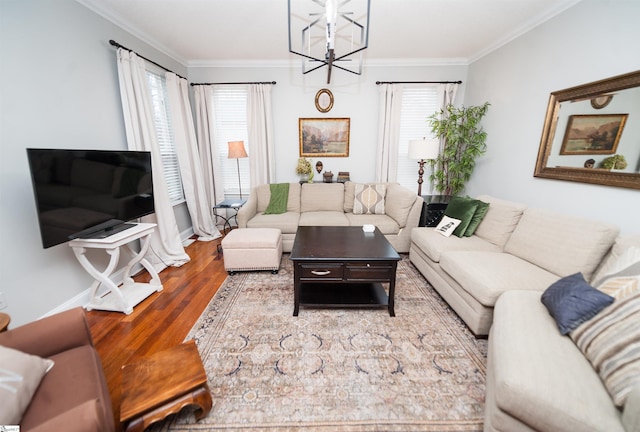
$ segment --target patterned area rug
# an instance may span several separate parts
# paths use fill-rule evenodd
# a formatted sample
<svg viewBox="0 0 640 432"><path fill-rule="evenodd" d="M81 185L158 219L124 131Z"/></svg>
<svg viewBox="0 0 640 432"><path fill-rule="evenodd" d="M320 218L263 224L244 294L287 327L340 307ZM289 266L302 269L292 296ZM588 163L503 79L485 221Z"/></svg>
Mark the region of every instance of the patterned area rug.
<svg viewBox="0 0 640 432"><path fill-rule="evenodd" d="M191 411L187 409L152 429L156 431L236 430L321 431L481 431L483 426L487 340L477 340L458 317L428 284L405 255L399 264L397 272L395 317L390 317L385 309L301 309L298 317L293 317L293 273L291 260L284 254L280 272L276 276L266 272L247 272L228 277L191 331L187 339L195 339L204 362L213 399L213 407L208 417L196 423Z"/></svg>

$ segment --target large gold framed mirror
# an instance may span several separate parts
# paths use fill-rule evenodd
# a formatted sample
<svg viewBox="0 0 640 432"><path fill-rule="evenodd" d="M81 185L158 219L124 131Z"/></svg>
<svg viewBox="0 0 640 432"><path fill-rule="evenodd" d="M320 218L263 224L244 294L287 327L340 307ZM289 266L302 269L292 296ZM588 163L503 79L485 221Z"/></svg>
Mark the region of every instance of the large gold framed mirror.
<svg viewBox="0 0 640 432"><path fill-rule="evenodd" d="M581 182L636 189L640 189L640 70L630 73L554 92L550 96L534 173L535 177Z"/></svg>

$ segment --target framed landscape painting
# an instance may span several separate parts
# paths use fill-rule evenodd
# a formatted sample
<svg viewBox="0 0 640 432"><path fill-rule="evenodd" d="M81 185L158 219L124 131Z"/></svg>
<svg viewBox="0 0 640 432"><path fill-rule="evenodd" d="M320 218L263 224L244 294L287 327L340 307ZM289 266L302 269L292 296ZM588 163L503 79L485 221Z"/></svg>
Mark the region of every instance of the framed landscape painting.
<svg viewBox="0 0 640 432"><path fill-rule="evenodd" d="M628 115L629 114L604 114L600 115L570 115L560 151L560 155L614 154L618 146Z"/></svg>
<svg viewBox="0 0 640 432"><path fill-rule="evenodd" d="M349 151L350 118L299 118L299 139L300 157L349 157Z"/></svg>

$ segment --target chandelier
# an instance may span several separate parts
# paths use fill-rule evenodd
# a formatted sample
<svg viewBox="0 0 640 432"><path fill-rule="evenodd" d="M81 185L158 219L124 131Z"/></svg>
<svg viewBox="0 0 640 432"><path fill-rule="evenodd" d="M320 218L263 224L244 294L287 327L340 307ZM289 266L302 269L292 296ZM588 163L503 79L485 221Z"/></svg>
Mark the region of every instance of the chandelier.
<svg viewBox="0 0 640 432"><path fill-rule="evenodd" d="M330 84L332 68L340 69L358 75L362 74L363 52L368 46L368 39L370 8L370 0L288 0L289 52L303 57L302 64L303 75L323 67L327 65L327 84Z"/></svg>

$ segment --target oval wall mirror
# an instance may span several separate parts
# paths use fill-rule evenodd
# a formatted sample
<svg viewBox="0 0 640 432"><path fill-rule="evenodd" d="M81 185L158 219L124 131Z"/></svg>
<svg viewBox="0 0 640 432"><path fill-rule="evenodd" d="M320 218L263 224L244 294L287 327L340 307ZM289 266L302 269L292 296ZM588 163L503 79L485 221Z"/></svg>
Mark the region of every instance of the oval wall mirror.
<svg viewBox="0 0 640 432"><path fill-rule="evenodd" d="M331 91L327 89L322 89L317 92L315 99L315 105L318 111L324 113L329 112L332 108L334 103L334 99L333 95Z"/></svg>
<svg viewBox="0 0 640 432"><path fill-rule="evenodd" d="M640 70L630 73L554 92L550 94L534 175L538 177L597 184L627 188L640 189Z"/></svg>

